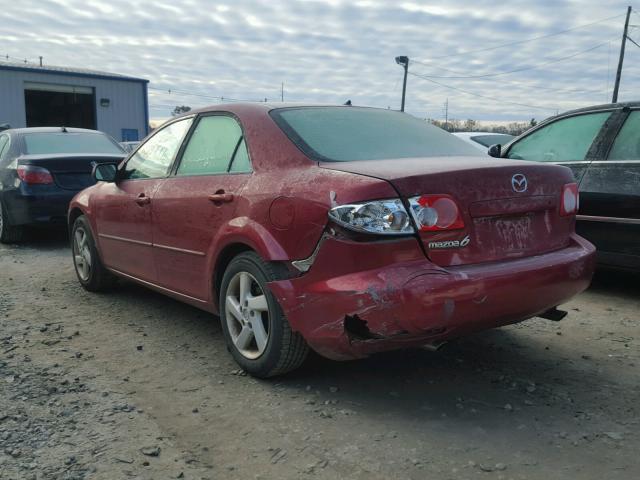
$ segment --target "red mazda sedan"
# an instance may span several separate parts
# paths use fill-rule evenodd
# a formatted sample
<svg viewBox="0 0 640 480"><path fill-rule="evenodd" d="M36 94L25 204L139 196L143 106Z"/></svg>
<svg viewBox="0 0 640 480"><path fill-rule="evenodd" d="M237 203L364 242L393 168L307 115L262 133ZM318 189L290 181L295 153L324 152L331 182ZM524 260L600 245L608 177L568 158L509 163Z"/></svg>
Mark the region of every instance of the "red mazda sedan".
<svg viewBox="0 0 640 480"><path fill-rule="evenodd" d="M174 119L149 136L125 161L95 167L97 184L79 193L71 203L69 214L74 264L81 285L92 292L108 287L116 276L129 279L220 316L228 348L239 365L254 376L269 377L298 368L310 348L331 359L360 358L377 351L420 345L434 345L479 330L519 322L534 316L556 317L563 313L554 308L588 287L594 267L594 247L574 232L578 193L569 168L502 159L478 158L476 149L428 123L399 112L348 106L287 106L262 103L210 107Z"/></svg>

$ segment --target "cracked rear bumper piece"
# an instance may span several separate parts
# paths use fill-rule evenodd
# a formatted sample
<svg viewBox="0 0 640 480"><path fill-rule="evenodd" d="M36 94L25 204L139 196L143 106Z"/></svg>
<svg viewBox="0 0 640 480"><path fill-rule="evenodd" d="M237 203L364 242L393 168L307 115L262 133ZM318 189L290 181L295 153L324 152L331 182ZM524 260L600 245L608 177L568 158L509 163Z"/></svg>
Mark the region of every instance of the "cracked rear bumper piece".
<svg viewBox="0 0 640 480"><path fill-rule="evenodd" d="M310 270L300 277L269 283L271 290L280 303L293 329L301 333L311 347L322 355L335 360L344 360L364 357L374 352L441 342L473 332L519 322L540 314L566 301L589 287L595 264L595 247L581 237L573 234L569 245L564 249L540 255L513 260L451 267L440 267L428 261L414 238L385 242L365 243L333 238L325 239Z"/></svg>

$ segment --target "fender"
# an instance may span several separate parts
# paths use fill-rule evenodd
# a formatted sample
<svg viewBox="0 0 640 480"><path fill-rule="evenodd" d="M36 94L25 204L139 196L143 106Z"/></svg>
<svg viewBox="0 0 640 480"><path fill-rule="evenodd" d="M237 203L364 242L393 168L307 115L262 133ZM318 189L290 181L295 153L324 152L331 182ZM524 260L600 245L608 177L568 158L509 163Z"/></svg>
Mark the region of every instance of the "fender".
<svg viewBox="0 0 640 480"><path fill-rule="evenodd" d="M290 259L289 255L269 231L261 224L247 217L236 217L224 225L217 233L209 249L208 254L211 263L210 268L212 272L220 253L228 246L234 244L244 244L251 248L263 258L268 261L285 261Z"/></svg>

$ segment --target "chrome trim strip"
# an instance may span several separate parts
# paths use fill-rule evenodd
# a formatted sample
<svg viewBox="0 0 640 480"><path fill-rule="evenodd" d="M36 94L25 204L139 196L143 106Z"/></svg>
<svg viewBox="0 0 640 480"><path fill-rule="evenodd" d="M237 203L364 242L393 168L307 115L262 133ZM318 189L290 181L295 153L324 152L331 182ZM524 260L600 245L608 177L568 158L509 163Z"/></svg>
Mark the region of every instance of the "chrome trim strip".
<svg viewBox="0 0 640 480"><path fill-rule="evenodd" d="M152 243L135 240L116 236L99 233L99 237L119 241L130 243L147 246L152 246Z"/></svg>
<svg viewBox="0 0 640 480"><path fill-rule="evenodd" d="M103 234L99 234L99 237L119 241L141 245L146 246L156 247L162 249L188 254L199 256L206 256L205 252L194 251L180 248L162 245L125 238L111 235Z"/></svg>
<svg viewBox="0 0 640 480"><path fill-rule="evenodd" d="M151 246L158 248L176 252L188 254L198 256L206 256L206 252L195 251L168 246L158 244L154 244Z"/></svg>
<svg viewBox="0 0 640 480"><path fill-rule="evenodd" d="M640 160L618 160L613 159L609 160L600 160L591 162L591 163L596 164L640 164Z"/></svg>
<svg viewBox="0 0 640 480"><path fill-rule="evenodd" d="M127 274L115 269L109 268L109 270L118 275L125 277L134 281L156 289L175 295L189 299L200 303L207 304L208 302L204 300L174 291L150 282L143 280L131 275Z"/></svg>
<svg viewBox="0 0 640 480"><path fill-rule="evenodd" d="M539 161L538 163L544 163L564 165L579 165L602 164L640 164L640 160L618 160L613 159L609 160L599 160L589 161L585 160L581 161L553 161L549 162Z"/></svg>
<svg viewBox="0 0 640 480"><path fill-rule="evenodd" d="M575 219L582 221L589 221L598 222L615 223L640 225L640 219L626 218L615 217L595 216L581 215L577 215Z"/></svg>

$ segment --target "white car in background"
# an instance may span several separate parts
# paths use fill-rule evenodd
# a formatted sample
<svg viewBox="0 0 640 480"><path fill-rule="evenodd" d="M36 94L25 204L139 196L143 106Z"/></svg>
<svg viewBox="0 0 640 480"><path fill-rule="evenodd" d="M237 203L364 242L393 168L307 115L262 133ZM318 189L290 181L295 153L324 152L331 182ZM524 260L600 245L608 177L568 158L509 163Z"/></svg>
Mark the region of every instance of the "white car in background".
<svg viewBox="0 0 640 480"><path fill-rule="evenodd" d="M510 142L514 137L513 135L487 132L455 132L454 135L477 148L486 154L490 145L499 144L504 145Z"/></svg>

